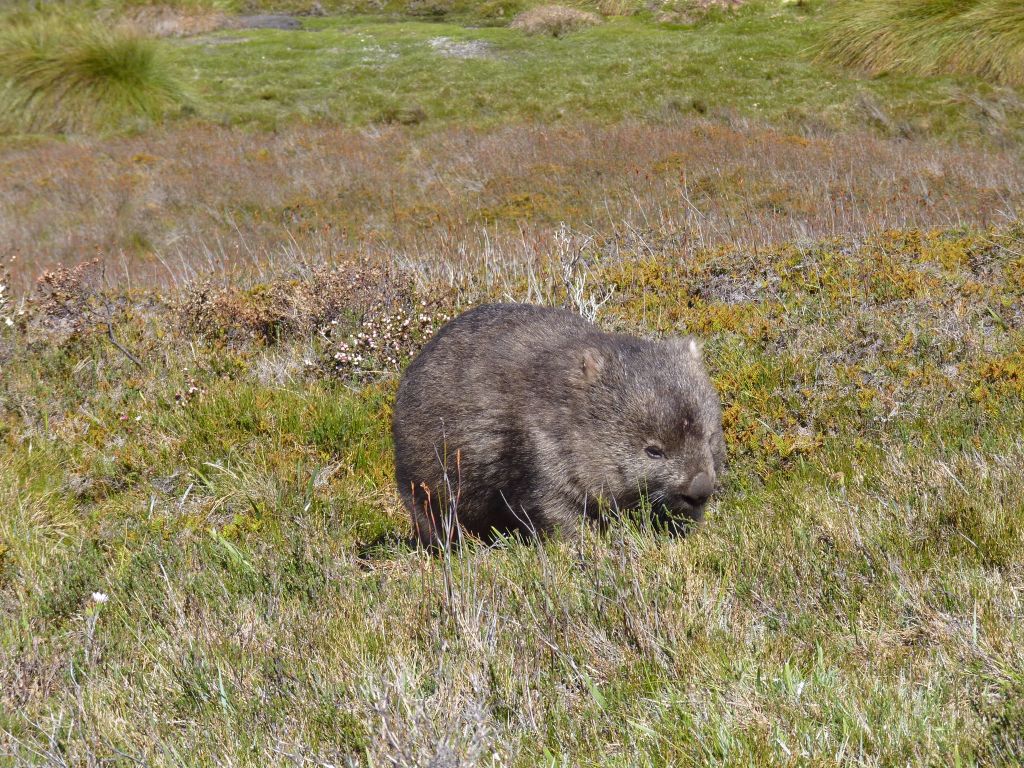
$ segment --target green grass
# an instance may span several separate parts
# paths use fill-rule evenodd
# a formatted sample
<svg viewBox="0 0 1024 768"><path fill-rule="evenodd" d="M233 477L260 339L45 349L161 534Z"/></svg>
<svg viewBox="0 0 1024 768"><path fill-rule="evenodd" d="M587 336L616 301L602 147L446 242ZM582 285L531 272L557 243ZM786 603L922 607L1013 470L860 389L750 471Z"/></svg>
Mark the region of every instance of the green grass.
<svg viewBox="0 0 1024 768"><path fill-rule="evenodd" d="M493 125L512 120L597 120L608 123L628 116L664 119L683 113L746 117L819 131L868 124L892 132L961 136L991 132L990 119L968 105L999 101L999 91L977 79L898 77L867 81L813 60L813 54L827 28L819 15L787 7L756 7L730 18L687 26L660 24L640 18L617 19L561 39L528 36L507 28L469 28L449 23L385 22L369 17L308 19L305 31L235 31L178 43L174 58L202 98L201 115L210 120L272 127L293 120L361 125L398 119L433 127L453 123ZM448 42L481 45L482 56L464 59L442 54ZM1000 109L1000 131L1018 136L1023 114L1010 108Z"/></svg>
<svg viewBox="0 0 1024 768"><path fill-rule="evenodd" d="M1022 231L891 232L865 241L700 252L684 263L648 249L588 256L590 289L617 289L602 315L605 326L643 332L698 331L725 404L731 463L725 489L699 533L680 541L624 524L574 543L522 544L431 559L398 543L411 531L392 491L388 423L394 376L361 387L324 373L334 343L319 334L225 345L185 333L172 306L152 295L119 294L118 337L144 359L140 371L107 342L102 326L70 337L52 329L44 303L0 337L6 361L0 394L0 751L15 765L142 761L150 765L289 765L295 762L420 765L447 751L467 766L506 765L1016 765L1024 756L1020 554L1024 549L1024 339ZM526 290L483 266L460 286L466 303ZM564 301L564 289L538 264L531 285L548 301ZM104 303L88 292L72 303L85 314Z"/></svg>
<svg viewBox="0 0 1024 768"><path fill-rule="evenodd" d="M133 124L135 118L156 119L179 112L185 82L200 120L273 129L293 121L357 126L397 122L433 128L454 124L492 127L511 121L616 121L626 118L670 120L680 115L710 115L722 120L753 119L816 134L866 126L887 135L1018 141L1024 124L1024 101L997 83L1008 79L989 69L973 75L901 74L870 80L835 66L838 57L814 58L838 22L815 6L771 3L753 3L732 14L714 14L693 23L660 23L650 13L608 19L603 25L558 39L527 35L508 27L479 26L483 5L417 21L414 13L395 10L396 16L305 17L302 31L236 30L177 40L149 41L83 32L53 14L27 27L9 21L0 41L0 71L10 84L4 97L21 130L65 130Z"/></svg>
<svg viewBox="0 0 1024 768"><path fill-rule="evenodd" d="M167 64L157 43L123 32L107 30L97 23L58 16L50 16L23 24L12 24L0 32L0 128L7 132L71 132L112 130L160 119L168 113L179 110L184 98L182 86L173 67Z"/></svg>
<svg viewBox="0 0 1024 768"><path fill-rule="evenodd" d="M898 3L881 0L847 1L836 4L829 18L830 24L824 44L827 57L875 74L898 72L919 75L970 74L993 82L1024 86L1024 6L1015 0L914 0Z"/></svg>

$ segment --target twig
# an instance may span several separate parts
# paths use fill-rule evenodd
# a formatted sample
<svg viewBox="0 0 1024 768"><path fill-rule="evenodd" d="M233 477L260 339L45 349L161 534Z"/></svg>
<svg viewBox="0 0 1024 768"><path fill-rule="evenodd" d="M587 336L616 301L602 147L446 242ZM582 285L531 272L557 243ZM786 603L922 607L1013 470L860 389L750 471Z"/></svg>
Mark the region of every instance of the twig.
<svg viewBox="0 0 1024 768"><path fill-rule="evenodd" d="M106 316L105 320L107 328L107 334L109 339L113 346L117 349L141 370L144 370L144 366L140 359L120 343L115 336L113 326L113 320L114 312L108 297L102 297L103 304L106 310ZM106 277L106 263L104 262L101 267L101 279L105 285L107 284Z"/></svg>
<svg viewBox="0 0 1024 768"><path fill-rule="evenodd" d="M115 336L111 320L108 318L106 322L108 333L108 337L113 346L117 349L141 370L144 370L144 365L135 355L120 343Z"/></svg>

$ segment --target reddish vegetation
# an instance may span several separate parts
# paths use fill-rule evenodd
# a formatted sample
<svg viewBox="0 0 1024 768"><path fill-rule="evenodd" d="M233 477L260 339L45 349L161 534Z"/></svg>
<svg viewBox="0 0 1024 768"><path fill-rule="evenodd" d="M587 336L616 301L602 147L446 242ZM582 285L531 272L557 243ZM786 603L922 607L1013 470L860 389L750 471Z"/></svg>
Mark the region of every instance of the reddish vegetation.
<svg viewBox="0 0 1024 768"><path fill-rule="evenodd" d="M145 5L129 10L124 14L121 25L136 32L161 37L180 37L208 33L231 25L231 20L225 13L197 8L191 12L165 5Z"/></svg>
<svg viewBox="0 0 1024 768"><path fill-rule="evenodd" d="M554 250L559 221L596 236L598 247L667 245L680 254L726 242L753 244L865 233L887 228L998 224L1015 217L1024 197L1024 179L1013 153L869 137L804 138L757 127L734 128L698 121L662 125L511 127L490 131L452 129L422 137L400 126L371 132L303 126L275 134L185 125L143 137L45 144L7 149L0 157L0 260L18 255L16 281L24 288L44 268L101 256L109 280L163 285L277 264L313 266L343 254L381 258L458 275L459 266L522 264Z"/></svg>

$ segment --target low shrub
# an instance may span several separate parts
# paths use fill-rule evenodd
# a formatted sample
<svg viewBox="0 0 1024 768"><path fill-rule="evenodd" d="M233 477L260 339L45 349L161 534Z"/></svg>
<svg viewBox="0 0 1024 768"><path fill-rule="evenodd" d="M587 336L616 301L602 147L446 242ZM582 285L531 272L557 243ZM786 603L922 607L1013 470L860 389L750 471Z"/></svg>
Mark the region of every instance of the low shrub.
<svg viewBox="0 0 1024 768"><path fill-rule="evenodd" d="M259 341L268 343L315 334L333 335L332 330L353 331L378 304L404 303L414 292L408 280L388 267L353 262L331 267L322 267L299 279L278 278L246 288L200 285L188 292L179 306L179 323L187 335L236 343Z"/></svg>
<svg viewBox="0 0 1024 768"><path fill-rule="evenodd" d="M189 291L178 307L179 326L189 337L197 337L242 349L253 343L268 345L314 337L319 338L323 354L318 362L306 364L343 379L368 381L382 374L393 375L411 359L441 323L451 316L453 298L440 289L426 294L417 290L410 276L385 265L352 262L320 268L299 279L279 278L247 288L201 285Z"/></svg>
<svg viewBox="0 0 1024 768"><path fill-rule="evenodd" d="M37 278L34 292L31 298L31 324L34 336L42 340L60 345L88 334L100 324L102 312L99 293L102 277L102 269L98 258L69 267L60 265L51 270L46 270Z"/></svg>
<svg viewBox="0 0 1024 768"><path fill-rule="evenodd" d="M6 264L0 263L0 324L7 326L12 326L15 322L11 316L11 299L9 287L11 282L8 268Z"/></svg>

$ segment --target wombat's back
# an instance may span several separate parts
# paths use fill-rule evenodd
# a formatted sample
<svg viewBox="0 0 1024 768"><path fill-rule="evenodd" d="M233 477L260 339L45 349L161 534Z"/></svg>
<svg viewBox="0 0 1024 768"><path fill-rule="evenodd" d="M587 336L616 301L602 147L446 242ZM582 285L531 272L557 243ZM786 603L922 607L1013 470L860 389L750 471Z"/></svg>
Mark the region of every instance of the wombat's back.
<svg viewBox="0 0 1024 768"><path fill-rule="evenodd" d="M408 367L400 383L392 420L398 490L411 515L420 540L429 545L455 529L453 507L458 509L458 523L476 535L487 537L492 529L513 530L528 527L512 510L520 508L525 500L506 497L518 488L528 488L535 457L530 455L522 424L523 408L531 408L528 394L539 386L535 361L547 351L556 350L575 339L599 331L580 317L564 310L520 304L496 304L476 307L446 324Z"/></svg>

